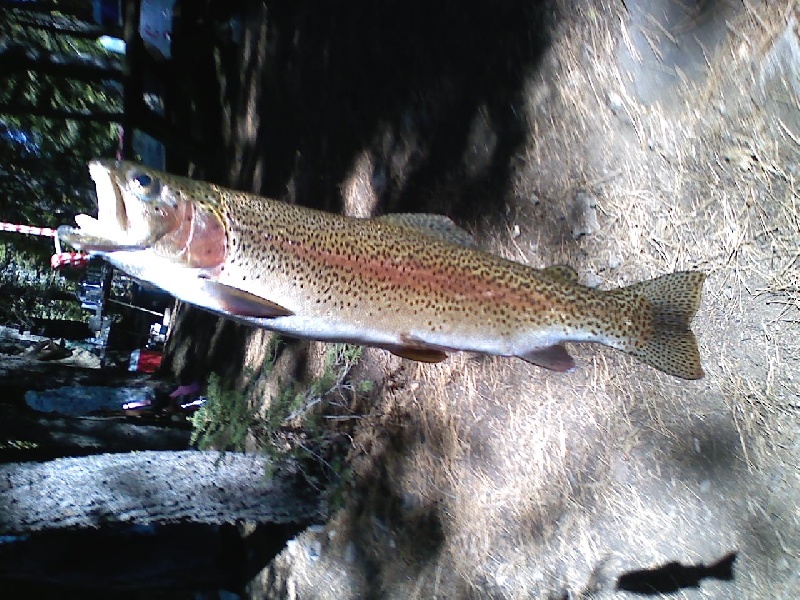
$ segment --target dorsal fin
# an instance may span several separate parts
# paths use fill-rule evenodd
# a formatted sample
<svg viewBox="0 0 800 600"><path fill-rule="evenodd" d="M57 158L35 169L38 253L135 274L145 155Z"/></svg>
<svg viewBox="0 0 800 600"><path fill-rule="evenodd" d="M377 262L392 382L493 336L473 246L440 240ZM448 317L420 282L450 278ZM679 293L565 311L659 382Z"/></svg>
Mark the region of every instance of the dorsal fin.
<svg viewBox="0 0 800 600"><path fill-rule="evenodd" d="M471 234L457 225L449 218L443 215L424 213L394 213L374 218L376 220L411 229L426 235L445 241L470 248L476 248L477 244Z"/></svg>

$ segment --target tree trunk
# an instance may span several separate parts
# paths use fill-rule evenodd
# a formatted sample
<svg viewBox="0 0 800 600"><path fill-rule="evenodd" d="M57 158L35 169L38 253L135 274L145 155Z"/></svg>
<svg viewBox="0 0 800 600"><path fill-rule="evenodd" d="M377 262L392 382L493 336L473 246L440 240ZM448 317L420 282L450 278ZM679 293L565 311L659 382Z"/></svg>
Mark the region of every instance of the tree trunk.
<svg viewBox="0 0 800 600"><path fill-rule="evenodd" d="M52 460L66 456L83 456L100 453L157 450L185 450L189 448L190 434L187 422L182 428L168 422L130 416L124 417L78 417L34 412L0 404L0 463Z"/></svg>
<svg viewBox="0 0 800 600"><path fill-rule="evenodd" d="M122 124L123 133L122 144L122 158L132 159L133 155L133 129L135 116L143 104L142 95L144 87L143 67L141 58L144 53L143 42L139 34L140 14L141 4L139 0L125 0L123 6L124 22L123 36L126 46L126 68L122 82L124 90L123 98L124 116Z"/></svg>

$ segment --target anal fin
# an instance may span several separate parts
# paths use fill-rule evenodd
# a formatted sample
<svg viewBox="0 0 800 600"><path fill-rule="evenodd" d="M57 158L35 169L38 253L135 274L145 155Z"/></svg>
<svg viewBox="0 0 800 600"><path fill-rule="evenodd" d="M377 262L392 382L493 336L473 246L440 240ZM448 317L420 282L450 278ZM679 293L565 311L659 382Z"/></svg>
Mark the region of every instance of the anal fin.
<svg viewBox="0 0 800 600"><path fill-rule="evenodd" d="M208 308L216 309L232 315L241 317L272 318L293 315L292 311L278 304L246 291L222 283L207 279L200 279L200 288L209 301L204 305Z"/></svg>
<svg viewBox="0 0 800 600"><path fill-rule="evenodd" d="M396 356L416 361L428 363L436 363L444 361L447 357L446 353L440 350L405 346L393 346L384 348Z"/></svg>
<svg viewBox="0 0 800 600"><path fill-rule="evenodd" d="M565 372L575 368L575 363L573 358L562 344L557 344L543 348L540 348L519 356L519 357L528 362L547 369L559 372Z"/></svg>
<svg viewBox="0 0 800 600"><path fill-rule="evenodd" d="M382 347L395 355L420 362L431 363L436 363L441 362L447 358L447 353L445 349L430 345L410 334L402 334L400 337L403 343L399 345L389 345Z"/></svg>

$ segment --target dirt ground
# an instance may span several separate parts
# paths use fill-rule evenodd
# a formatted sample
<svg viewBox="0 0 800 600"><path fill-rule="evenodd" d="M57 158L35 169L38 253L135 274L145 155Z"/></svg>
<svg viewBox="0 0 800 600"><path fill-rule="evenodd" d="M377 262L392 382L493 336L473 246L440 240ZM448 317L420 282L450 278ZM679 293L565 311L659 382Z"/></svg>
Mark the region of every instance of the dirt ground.
<svg viewBox="0 0 800 600"><path fill-rule="evenodd" d="M454 2L412 2L267 4L245 9L242 44L215 51L217 65L230 61L239 68L218 73L221 160L201 174L207 177L295 202L359 215L411 210L445 213L475 234L483 248L536 267L569 263L586 284L608 289L684 268L708 272L703 301L694 324L707 376L696 383L673 379L612 350L596 346L571 346L580 368L568 374L551 373L515 359L454 355L439 365L419 364L369 349L352 376L374 380L375 389L352 432L348 460L353 473L344 504L327 522L300 535L251 585L253 597L308 598L633 598L636 594L614 590L623 574L672 563L708 565L735 551L734 581L707 580L674 593L679 598L795 598L800 592L800 342L800 31L800 12L792 0L763 2L644 0L535 3L488 3L481 9ZM231 372L259 361L266 335L185 310L171 339L171 368L189 378L220 365ZM314 368L323 346L292 345L295 374Z"/></svg>

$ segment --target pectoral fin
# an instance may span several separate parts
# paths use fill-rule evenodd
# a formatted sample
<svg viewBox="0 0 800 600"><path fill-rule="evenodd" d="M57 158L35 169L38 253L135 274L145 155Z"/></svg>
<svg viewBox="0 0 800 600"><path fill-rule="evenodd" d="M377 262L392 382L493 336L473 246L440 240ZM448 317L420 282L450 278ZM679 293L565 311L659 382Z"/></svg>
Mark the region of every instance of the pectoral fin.
<svg viewBox="0 0 800 600"><path fill-rule="evenodd" d="M436 363L441 362L447 358L447 354L441 350L399 346L385 347L385 349L399 357L426 363Z"/></svg>
<svg viewBox="0 0 800 600"><path fill-rule="evenodd" d="M291 311L280 305L246 291L218 282L202 278L200 285L202 291L211 302L204 304L209 308L213 308L235 316L243 317L272 318L293 315Z"/></svg>
<svg viewBox="0 0 800 600"><path fill-rule="evenodd" d="M575 364L574 360L563 345L557 344L552 346L541 348L520 356L523 360L547 369L560 372L565 372L574 368Z"/></svg>

